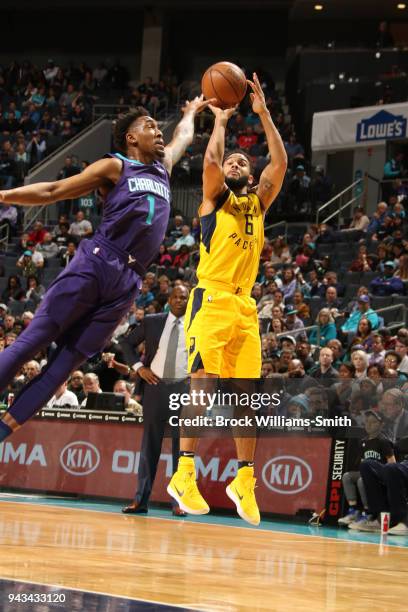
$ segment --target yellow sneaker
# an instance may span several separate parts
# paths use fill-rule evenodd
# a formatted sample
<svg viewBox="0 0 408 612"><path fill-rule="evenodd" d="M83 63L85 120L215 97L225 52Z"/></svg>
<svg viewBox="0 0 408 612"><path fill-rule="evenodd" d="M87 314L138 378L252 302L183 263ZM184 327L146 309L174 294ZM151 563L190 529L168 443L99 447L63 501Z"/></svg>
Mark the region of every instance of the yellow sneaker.
<svg viewBox="0 0 408 612"><path fill-rule="evenodd" d="M210 509L207 503L201 495L197 486L194 462L194 459L189 457L180 457L178 468L172 477L167 488L167 492L178 502L180 508L184 511L190 514L197 515L207 514Z"/></svg>
<svg viewBox="0 0 408 612"><path fill-rule="evenodd" d="M260 522L260 515L254 492L256 480L253 475L254 471L252 467L245 466L238 470L238 476L226 487L226 492L228 496L235 504L240 517L251 524L257 526Z"/></svg>

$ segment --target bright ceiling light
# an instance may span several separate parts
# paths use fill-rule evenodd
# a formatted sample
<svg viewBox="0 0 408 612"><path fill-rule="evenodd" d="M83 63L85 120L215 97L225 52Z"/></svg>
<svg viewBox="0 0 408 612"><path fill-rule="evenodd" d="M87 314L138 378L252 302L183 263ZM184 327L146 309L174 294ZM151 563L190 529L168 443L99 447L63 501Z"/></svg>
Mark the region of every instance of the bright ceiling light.
<svg viewBox="0 0 408 612"><path fill-rule="evenodd" d="M315 4L314 6L314 10L319 11L323 10L323 8L324 8L322 4ZM404 7L405 9L405 6Z"/></svg>
<svg viewBox="0 0 408 612"><path fill-rule="evenodd" d="M398 3L397 5L397 9L401 10L405 10L406 8L406 4L404 3Z"/></svg>

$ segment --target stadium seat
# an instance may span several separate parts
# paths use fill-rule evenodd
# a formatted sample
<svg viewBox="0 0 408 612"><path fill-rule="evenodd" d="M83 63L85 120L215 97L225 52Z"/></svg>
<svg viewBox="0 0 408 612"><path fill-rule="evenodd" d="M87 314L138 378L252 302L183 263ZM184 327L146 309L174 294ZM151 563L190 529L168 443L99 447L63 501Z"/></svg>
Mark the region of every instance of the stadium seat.
<svg viewBox="0 0 408 612"><path fill-rule="evenodd" d="M363 272L362 271L360 280L361 284L366 285L370 285L368 284L378 276L378 273L376 272Z"/></svg>
<svg viewBox="0 0 408 612"><path fill-rule="evenodd" d="M371 305L374 310L387 307L392 305L392 297L390 296L372 296L371 301Z"/></svg>
<svg viewBox="0 0 408 612"><path fill-rule="evenodd" d="M318 298L314 297L310 300L309 306L310 306L311 317L314 322L319 312L323 306L323 301L319 296Z"/></svg>
<svg viewBox="0 0 408 612"><path fill-rule="evenodd" d="M59 258L57 257L53 258L50 258L46 260L46 269L61 269L61 262Z"/></svg>
<svg viewBox="0 0 408 612"><path fill-rule="evenodd" d="M350 301L352 299L356 297L357 297L357 292L360 286L360 284L356 284L348 283L346 281L346 290L345 295L344 297Z"/></svg>
<svg viewBox="0 0 408 612"><path fill-rule="evenodd" d="M356 284L360 285L361 272L351 272L349 271L345 274L344 281L347 285L350 284Z"/></svg>

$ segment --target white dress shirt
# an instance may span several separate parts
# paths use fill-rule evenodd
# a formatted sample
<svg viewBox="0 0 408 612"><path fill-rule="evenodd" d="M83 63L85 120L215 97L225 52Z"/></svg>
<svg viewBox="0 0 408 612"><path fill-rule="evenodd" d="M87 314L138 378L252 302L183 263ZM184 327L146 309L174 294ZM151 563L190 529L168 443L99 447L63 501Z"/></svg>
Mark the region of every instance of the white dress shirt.
<svg viewBox="0 0 408 612"><path fill-rule="evenodd" d="M150 367L154 374L160 378L163 377L164 368L168 345L173 324L176 318L171 312L169 312L162 334L160 338L159 345L155 355L151 363ZM184 330L184 316L177 319L179 327L179 335L177 351L175 374L175 378L185 378L187 375L187 353ZM138 362L132 366L135 371L144 366L143 362Z"/></svg>
<svg viewBox="0 0 408 612"><path fill-rule="evenodd" d="M49 401L46 408L67 406L78 407L79 403L77 397L74 393L67 389L59 398L54 395Z"/></svg>

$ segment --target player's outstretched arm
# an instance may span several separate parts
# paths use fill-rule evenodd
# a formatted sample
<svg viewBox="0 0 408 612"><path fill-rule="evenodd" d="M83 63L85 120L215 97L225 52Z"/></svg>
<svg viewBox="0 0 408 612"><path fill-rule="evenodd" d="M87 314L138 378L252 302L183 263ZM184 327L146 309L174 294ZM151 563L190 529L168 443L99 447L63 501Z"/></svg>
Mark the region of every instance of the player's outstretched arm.
<svg viewBox="0 0 408 612"><path fill-rule="evenodd" d="M204 158L203 171L203 204L214 202L217 198L226 188L223 170L223 161L225 149L225 144L226 128L228 121L234 113L236 109L235 107L224 110L209 104L209 107L215 116L215 120L213 129L206 151Z"/></svg>
<svg viewBox="0 0 408 612"><path fill-rule="evenodd" d="M259 115L263 128L264 128L271 160L262 172L257 190L257 194L265 211L269 208L281 189L287 166L287 156L282 139L273 122L265 101L265 97L257 75L254 72L253 81L248 81L253 93L250 95L252 103L253 111Z"/></svg>
<svg viewBox="0 0 408 612"><path fill-rule="evenodd" d="M80 174L63 180L51 182L43 182L8 190L0 191L0 202L6 204L14 204L26 206L49 205L61 200L77 198L87 194L96 189L110 189L119 179L121 172L121 162L113 158L106 158L98 161L90 165Z"/></svg>
<svg viewBox="0 0 408 612"><path fill-rule="evenodd" d="M183 117L176 127L171 142L165 148L165 154L164 163L170 175L173 167L179 161L189 145L193 142L194 134L194 124L195 116L210 104L214 100L204 100L203 94L193 100L186 102L182 110Z"/></svg>

